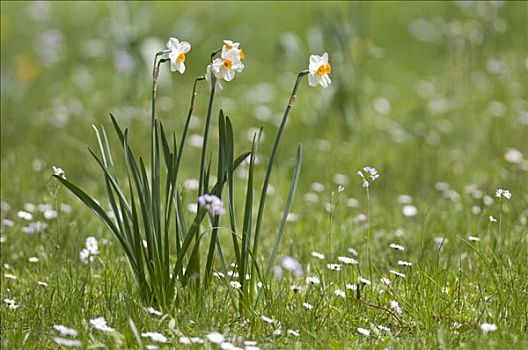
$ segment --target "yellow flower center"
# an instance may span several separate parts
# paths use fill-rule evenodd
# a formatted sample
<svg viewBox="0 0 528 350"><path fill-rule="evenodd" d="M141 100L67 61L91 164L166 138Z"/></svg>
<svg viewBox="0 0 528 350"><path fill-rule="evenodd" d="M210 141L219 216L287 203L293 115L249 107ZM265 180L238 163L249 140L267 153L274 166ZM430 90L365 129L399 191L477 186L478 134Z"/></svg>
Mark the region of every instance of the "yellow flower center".
<svg viewBox="0 0 528 350"><path fill-rule="evenodd" d="M245 59L245 56L244 51L240 48L239 52L240 51L239 55L241 60Z"/></svg>
<svg viewBox="0 0 528 350"><path fill-rule="evenodd" d="M317 69L317 74L320 76L322 76L326 74L330 74L332 69L331 70L331 66L328 62L328 64L319 66L318 71Z"/></svg>
<svg viewBox="0 0 528 350"><path fill-rule="evenodd" d="M232 49L232 45L228 44L224 44L224 48L227 50L231 50Z"/></svg>
<svg viewBox="0 0 528 350"><path fill-rule="evenodd" d="M182 63L185 62L186 57L184 53L180 53L177 58L177 61L182 62Z"/></svg>
<svg viewBox="0 0 528 350"><path fill-rule="evenodd" d="M231 69L232 67L232 61L227 59L225 59L223 65L226 69Z"/></svg>

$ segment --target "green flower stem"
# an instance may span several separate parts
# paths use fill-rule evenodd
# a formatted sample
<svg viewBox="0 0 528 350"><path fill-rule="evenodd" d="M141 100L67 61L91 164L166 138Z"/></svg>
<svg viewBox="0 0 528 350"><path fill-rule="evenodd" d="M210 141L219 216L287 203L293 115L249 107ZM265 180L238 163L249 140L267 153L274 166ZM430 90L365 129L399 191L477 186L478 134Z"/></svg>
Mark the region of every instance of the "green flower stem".
<svg viewBox="0 0 528 350"><path fill-rule="evenodd" d="M268 188L272 170L279 144L290 112L296 99L298 88L303 77L309 73L308 69L299 72L285 111L274 142L267 169L261 193L256 222L254 239L252 253L255 259L257 255L260 230ZM251 264L251 285L253 285L255 281L254 276L254 264Z"/></svg>

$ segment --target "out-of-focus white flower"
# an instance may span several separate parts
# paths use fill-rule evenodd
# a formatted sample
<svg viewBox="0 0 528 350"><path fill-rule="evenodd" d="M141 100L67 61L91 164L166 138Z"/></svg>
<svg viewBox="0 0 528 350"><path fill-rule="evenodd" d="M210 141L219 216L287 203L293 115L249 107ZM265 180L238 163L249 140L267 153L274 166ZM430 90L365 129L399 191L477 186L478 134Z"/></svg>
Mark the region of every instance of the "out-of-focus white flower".
<svg viewBox="0 0 528 350"><path fill-rule="evenodd" d="M325 259L325 256L321 253L314 251L310 254L314 257L318 259L323 260Z"/></svg>
<svg viewBox="0 0 528 350"><path fill-rule="evenodd" d="M339 256L337 260L347 265L357 265L359 263L358 260L348 257L343 256Z"/></svg>
<svg viewBox="0 0 528 350"><path fill-rule="evenodd" d="M313 305L310 304L305 302L304 304L303 302L303 306L306 310L310 310L313 309Z"/></svg>
<svg viewBox="0 0 528 350"><path fill-rule="evenodd" d="M398 251L404 251L405 249L405 247L401 245L393 243L392 243L388 246L391 248Z"/></svg>
<svg viewBox="0 0 528 350"><path fill-rule="evenodd" d="M33 215L31 213L24 211L19 211L17 214L18 217L24 220L29 221L33 219Z"/></svg>
<svg viewBox="0 0 528 350"><path fill-rule="evenodd" d="M353 291L357 291L357 287L358 288L356 284L347 284L345 285L346 289Z"/></svg>
<svg viewBox="0 0 528 350"><path fill-rule="evenodd" d="M397 263L399 266L403 266L408 267L412 266L412 263L407 261L400 260L399 259Z"/></svg>
<svg viewBox="0 0 528 350"><path fill-rule="evenodd" d="M70 336L74 337L77 336L78 332L75 329L69 328L59 324L60 325L54 325L53 328L62 336L66 336L64 337Z"/></svg>
<svg viewBox="0 0 528 350"><path fill-rule="evenodd" d="M167 47L170 51L169 56L171 63L171 71L177 71L182 74L185 72L185 66L186 54L191 50L191 46L188 42L184 41L180 42L177 38L171 37L167 43Z"/></svg>
<svg viewBox="0 0 528 350"><path fill-rule="evenodd" d="M145 332L140 335L145 338L149 338L153 341L161 343L166 343L168 339L163 334L156 332Z"/></svg>
<svg viewBox="0 0 528 350"><path fill-rule="evenodd" d="M381 279L380 277L380 281L381 283L387 285L385 286L389 286L391 285L391 281L387 278L386 277L382 277Z"/></svg>
<svg viewBox="0 0 528 350"><path fill-rule="evenodd" d="M358 282L364 285L366 285L371 286L372 284L370 280L360 277L358 277Z"/></svg>
<svg viewBox="0 0 528 350"><path fill-rule="evenodd" d="M303 274L303 270L302 266L297 260L290 256L282 256L280 262L283 268L292 273L296 276L302 276Z"/></svg>
<svg viewBox="0 0 528 350"><path fill-rule="evenodd" d="M241 287L241 283L237 281L231 281L230 283L229 281L229 285L233 288L236 289L240 289Z"/></svg>
<svg viewBox="0 0 528 350"><path fill-rule="evenodd" d="M20 305L16 303L16 300L14 299L5 298L3 301L7 304L10 310L16 310Z"/></svg>
<svg viewBox="0 0 528 350"><path fill-rule="evenodd" d="M331 263L333 264L327 264L327 268L330 270L335 271L341 271L341 267L343 267L339 264L335 264Z"/></svg>
<svg viewBox="0 0 528 350"><path fill-rule="evenodd" d="M98 317L94 319L91 319L89 322L92 327L101 331L105 333L110 333L114 331L114 329L108 326L107 323L107 322L104 317Z"/></svg>
<svg viewBox="0 0 528 350"><path fill-rule="evenodd" d="M496 190L496 196L497 198L501 198L503 197L509 200L512 196L511 192L508 190L500 189L500 188Z"/></svg>
<svg viewBox="0 0 528 350"><path fill-rule="evenodd" d="M77 340L69 339L58 337L54 337L53 339L56 344L61 346L68 347L81 347L82 345L81 341Z"/></svg>
<svg viewBox="0 0 528 350"><path fill-rule="evenodd" d="M320 282L319 278L314 276L311 276L306 278L306 283L310 284L311 285L319 285L320 283Z"/></svg>
<svg viewBox="0 0 528 350"><path fill-rule="evenodd" d="M39 261L40 260L36 257L29 257L28 260L30 263L38 263Z"/></svg>
<svg viewBox="0 0 528 350"><path fill-rule="evenodd" d="M158 316L162 316L163 314L163 313L159 311L152 307L147 307L147 309L146 309L148 313Z"/></svg>
<svg viewBox="0 0 528 350"><path fill-rule="evenodd" d="M224 210L223 204L220 198L219 198L215 195L208 194L204 194L198 198L198 202L201 207L205 207L205 208L210 214L214 216L221 215L225 213L225 208Z"/></svg>
<svg viewBox="0 0 528 350"><path fill-rule="evenodd" d="M99 253L98 243L96 239L96 238L93 237L91 236L86 239L85 244L86 249L88 250L90 254L95 255Z"/></svg>
<svg viewBox="0 0 528 350"><path fill-rule="evenodd" d="M358 327L357 330L358 333L366 337L369 337L370 335L370 330L364 328Z"/></svg>
<svg viewBox="0 0 528 350"><path fill-rule="evenodd" d="M66 179L65 171L62 168L53 166L52 168L53 172L53 175L60 177L64 179Z"/></svg>
<svg viewBox="0 0 528 350"><path fill-rule="evenodd" d="M418 211L416 207L414 205L408 204L403 207L402 210L403 215L407 217L411 217L416 216Z"/></svg>
<svg viewBox="0 0 528 350"><path fill-rule="evenodd" d="M511 163L518 164L522 163L523 159L523 154L518 150L514 148L509 148L506 150L506 154L505 152L504 157L506 161Z"/></svg>
<svg viewBox="0 0 528 350"><path fill-rule="evenodd" d="M334 295L337 297L346 298L346 294L343 290L339 289L337 289L334 291Z"/></svg>
<svg viewBox="0 0 528 350"><path fill-rule="evenodd" d="M287 334L297 337L301 336L300 335L299 331L291 330L293 329L288 329L287 332Z"/></svg>
<svg viewBox="0 0 528 350"><path fill-rule="evenodd" d="M497 326L494 324L486 323L482 323L480 327L482 331L486 333L489 332L493 332L497 330Z"/></svg>
<svg viewBox="0 0 528 350"><path fill-rule="evenodd" d="M320 85L324 88L328 87L331 83L330 75L332 70L331 66L328 59L328 53L324 52L322 56L316 55L311 55L309 62L309 68L308 81L310 86L315 86Z"/></svg>
<svg viewBox="0 0 528 350"><path fill-rule="evenodd" d="M298 285L294 285L296 284L290 286L290 290L291 290L295 293L296 293L302 290L302 287Z"/></svg>
<svg viewBox="0 0 528 350"><path fill-rule="evenodd" d="M398 277L405 278L406 276L406 275L402 273L395 270L390 270L389 272L394 275Z"/></svg>
<svg viewBox="0 0 528 350"><path fill-rule="evenodd" d="M489 221L492 222L497 222L497 219L494 217L490 215L489 217Z"/></svg>
<svg viewBox="0 0 528 350"><path fill-rule="evenodd" d="M82 263L87 264L94 261L95 257L89 253L88 249L85 248L80 251L79 256Z"/></svg>
<svg viewBox="0 0 528 350"><path fill-rule="evenodd" d="M276 322L272 319L266 316L262 315L261 318L261 320L269 324L272 324Z"/></svg>
<svg viewBox="0 0 528 350"><path fill-rule="evenodd" d="M393 299L390 303L390 308L396 312L400 314L403 312L403 311L398 302L394 300Z"/></svg>
<svg viewBox="0 0 528 350"><path fill-rule="evenodd" d="M477 242L481 240L480 237L474 236L469 236L468 239L470 241Z"/></svg>
<svg viewBox="0 0 528 350"><path fill-rule="evenodd" d="M208 334L207 333L207 338L211 343L220 344L224 341L225 337L221 334L217 332L212 332Z"/></svg>
<svg viewBox="0 0 528 350"><path fill-rule="evenodd" d="M4 273L4 277L9 279L16 280L17 278L18 277L14 275L9 273Z"/></svg>

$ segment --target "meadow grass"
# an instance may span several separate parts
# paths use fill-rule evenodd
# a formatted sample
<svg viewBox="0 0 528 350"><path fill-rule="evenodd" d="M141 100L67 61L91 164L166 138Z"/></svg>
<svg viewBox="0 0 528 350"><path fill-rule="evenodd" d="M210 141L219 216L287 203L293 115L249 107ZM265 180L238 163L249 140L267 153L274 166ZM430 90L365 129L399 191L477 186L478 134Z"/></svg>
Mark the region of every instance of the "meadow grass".
<svg viewBox="0 0 528 350"><path fill-rule="evenodd" d="M523 3L354 3L308 4L284 3L74 4L2 2L1 195L2 199L0 339L2 348L56 348L54 324L76 329L83 348L143 348L155 342L141 336L144 331L161 332L169 343L155 343L162 348L219 348L207 340L207 333L220 332L231 344L244 348L244 341L253 340L261 348L528 349L528 174L527 5ZM150 86L148 82L152 55L171 34L193 43L185 75L176 77L163 70L158 93L158 116L167 130L183 129L193 78L204 74L203 59L220 40L231 38L244 44L246 71L217 94L214 109L224 108L235 129L235 155L251 148L253 131L264 126L254 182L262 184L268 154L296 73L306 68L308 55L328 51L333 67L331 88L323 91L301 84L278 154L262 228L259 261L268 262L286 201L296 157L295 145L303 143L303 166L297 193L279 250L275 276L265 288L254 311L240 314L238 292L227 279L214 277L206 295L185 288L178 291L181 299L158 316L148 312L134 285L133 275L115 237L52 177L52 165L64 168L68 177L99 199L106 191L85 144L98 149L90 124L110 126L109 113L130 130L131 148L149 158ZM203 132L209 90L203 85L199 89L188 142ZM200 148L190 147L182 158L181 179L193 179L200 164ZM90 235L99 241L99 253L91 264L82 264L79 255ZM365 166L375 167L381 175L369 187L368 197L357 172ZM92 327L89 321L102 315L115 331L107 334ZM182 200L185 206L196 202L199 189L183 185ZM223 219L217 235L222 245L231 246L228 220ZM286 270L288 256L301 263L302 277ZM40 220L48 225L44 231L27 234L29 224ZM235 181L243 188L248 169L237 169ZM206 344L183 345L181 337L200 337ZM498 187L510 190L512 199L495 197ZM337 259L341 256L359 260L359 264L347 265ZM17 211L33 211L33 220L19 218ZM497 331L483 332L481 324L496 324ZM235 262L233 251L223 251L226 262ZM340 263L341 271L333 271L326 265ZM112 147L120 147L119 141L109 134ZM320 284L310 284L305 278L316 276ZM405 247L401 252L390 247L391 242ZM241 214L244 204L242 199L234 208ZM370 281L371 285L358 284L359 276ZM358 327L371 331L368 337L358 332ZM209 149L216 149L218 142L213 136ZM217 135L217 123L213 117L212 134ZM33 209L28 203L48 205ZM406 275L398 278L390 269ZM311 252L324 254L322 261ZM399 266L399 260L413 265Z"/></svg>

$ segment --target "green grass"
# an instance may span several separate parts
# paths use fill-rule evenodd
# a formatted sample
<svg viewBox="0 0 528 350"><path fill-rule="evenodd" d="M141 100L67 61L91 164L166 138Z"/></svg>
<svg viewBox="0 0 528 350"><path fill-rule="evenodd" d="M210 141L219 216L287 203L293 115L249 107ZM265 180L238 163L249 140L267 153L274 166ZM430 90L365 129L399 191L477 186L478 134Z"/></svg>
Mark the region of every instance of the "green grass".
<svg viewBox="0 0 528 350"><path fill-rule="evenodd" d="M14 298L20 306L14 311L1 301L1 348L55 348L53 324L75 328L84 348L138 348L153 343L135 335L131 321L139 332L159 331L170 339L165 348L180 348L179 336L202 337L213 331L222 332L231 343L243 347L243 340L256 340L260 348L499 349L524 349L528 347L528 162L528 90L526 84L528 73L528 7L524 2L476 3L465 9L454 3L219 3L49 4L48 8L29 3L1 2L1 60L1 176L2 218L14 221L14 227L2 226L0 299ZM222 107L233 123L236 155L252 148L248 129L264 127L264 141L259 145L260 165L256 165L255 180L259 189L277 126L297 72L307 67L309 54L329 51L334 85L326 90L310 88L304 80L287 124L271 181L275 193L267 199L258 258L268 262L286 201L298 143L303 143L303 167L292 211L299 217L286 225L278 256L292 256L302 264L304 275L298 279L284 270L282 279L271 281L254 313L238 313L237 291L215 276L207 295L179 289L180 301L161 317L149 314L142 303L119 243L89 210L50 177L52 165L63 167L70 179L98 198L104 198L104 183L85 145L98 149L91 123L111 129L110 112L128 129L134 151L148 158L150 78L152 52L161 49L170 35L192 42L184 76L162 71L158 97L158 114L166 130L183 129L193 80L204 73L207 55L226 37L241 42L247 55L246 70L217 95L213 115ZM48 203L60 213L56 219L46 220L36 211L33 221L46 221L46 231L30 235L21 231L28 223L16 216L26 203ZM180 178L195 177L201 160L199 148L185 150ZM80 263L79 253L89 235L98 238L101 252L90 266ZM195 113L201 123L189 133L202 135L207 106L207 87L198 87ZM408 28L417 18L433 22L432 41L418 41ZM357 173L363 166L374 166L381 175L370 187L370 205ZM348 247L357 249L359 264L334 272L325 266L348 254ZM117 53L127 51L136 63L133 70L124 73L113 64ZM102 315L117 332L109 336L90 327L89 320ZM398 195L409 194L418 211L415 217L404 217ZM232 246L227 217L220 220L219 238L223 246ZM357 281L358 275L371 280L374 285L362 287L359 296L344 286ZM391 333L363 337L356 328L373 329L377 324L391 328ZM520 164L508 162L504 155L510 147L519 150L525 158ZM350 177L341 193L333 179L337 173ZM497 187L511 190L512 200L494 198ZM197 190L184 191L184 204L196 202ZM497 324L497 331L485 334L479 327L484 322ZM390 302L395 299L404 311L400 314L390 313ZM317 276L322 284L307 287L305 277ZM310 188L315 181L326 186L320 194ZM406 247L401 253L388 247L393 241ZM407 274L400 280L389 273L392 268ZM337 288L347 291L346 300L333 295ZM326 255L324 262L311 256L313 250ZM412 267L397 267L397 260L411 261ZM235 261L232 250L224 251L227 262ZM261 319L263 315L280 322L272 326ZM451 189L443 192L435 188L442 181ZM45 40L60 42L45 49L41 44ZM392 280L390 288L380 283L381 276ZM306 193L316 193L316 202L305 200ZM59 210L61 202L72 207L69 213ZM304 286L299 293L289 290L292 284ZM438 236L446 239L441 249L434 241ZM286 333L288 328L300 332L299 338ZM358 214L368 215L368 230ZM215 117L210 134L218 135ZM215 150L218 142L214 137L208 149ZM28 257L39 257L39 263L28 263ZM479 236L480 242L469 241L468 236ZM119 141L109 134L114 149ZM255 117L270 114L270 121ZM242 214L243 200L235 208ZM495 199L486 205L484 195ZM428 32L427 22L418 32ZM307 311L302 303L315 306ZM490 214L501 222L490 222Z"/></svg>

